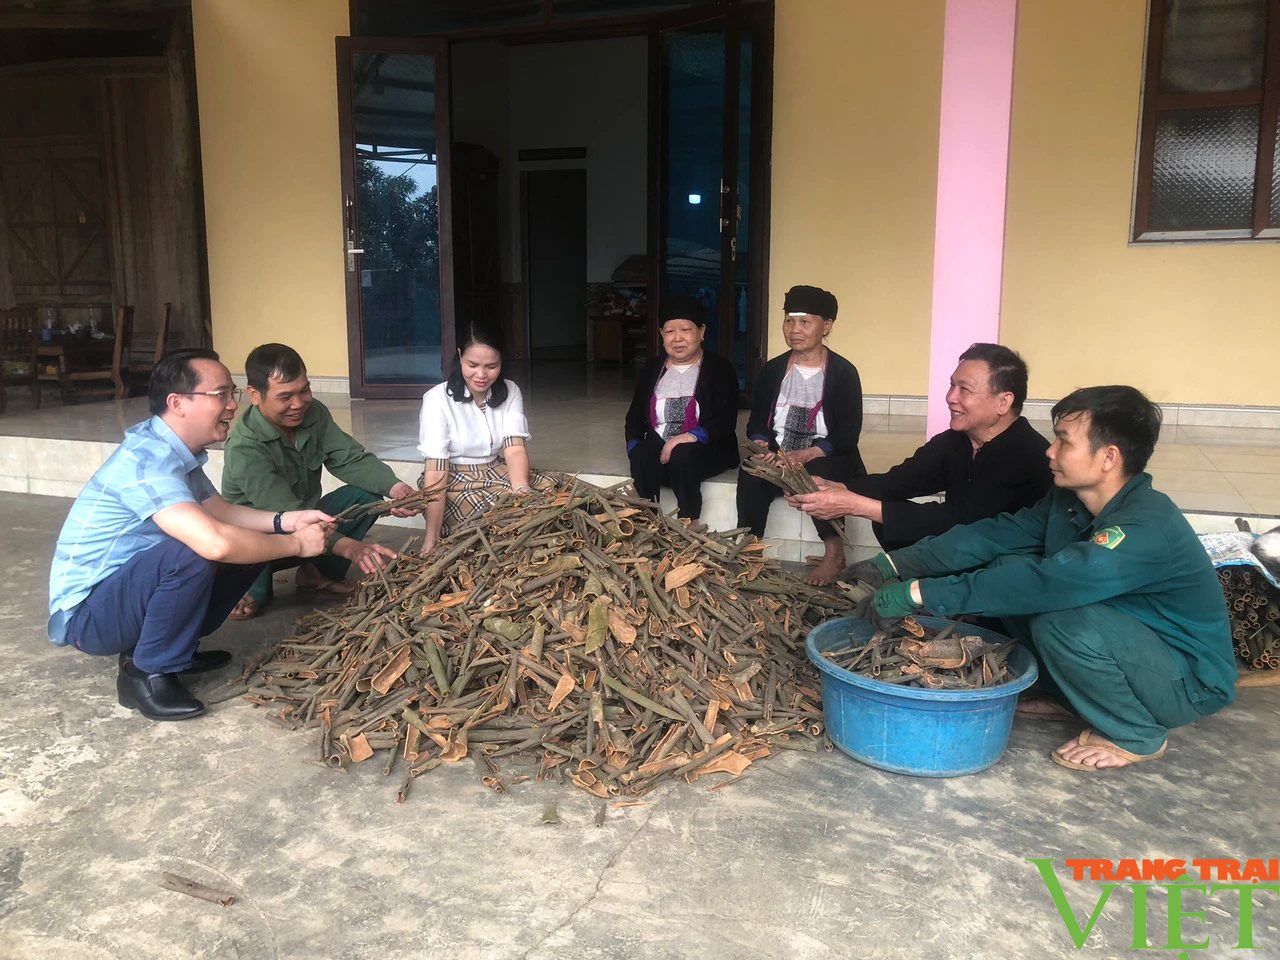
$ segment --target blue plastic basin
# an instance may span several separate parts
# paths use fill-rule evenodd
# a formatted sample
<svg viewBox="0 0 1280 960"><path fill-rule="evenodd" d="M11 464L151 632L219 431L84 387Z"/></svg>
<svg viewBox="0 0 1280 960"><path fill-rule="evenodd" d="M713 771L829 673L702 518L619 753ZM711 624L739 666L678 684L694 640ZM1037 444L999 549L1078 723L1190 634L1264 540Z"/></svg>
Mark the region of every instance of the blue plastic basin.
<svg viewBox="0 0 1280 960"><path fill-rule="evenodd" d="M822 674L823 705L827 732L836 746L854 758L875 767L897 773L928 777L948 777L976 773L997 762L1007 745L1019 694L1037 680L1038 668L1031 652L1020 646L1013 649L1007 663L1017 679L995 688L975 690L932 690L901 686L860 677L837 666L821 654L868 641L875 630L870 622L856 617L842 617L819 625L810 632L806 641L807 654ZM1007 642L1008 638L990 630L964 624L963 635L975 635L992 642ZM945 619L916 617L922 625L936 631L952 623Z"/></svg>

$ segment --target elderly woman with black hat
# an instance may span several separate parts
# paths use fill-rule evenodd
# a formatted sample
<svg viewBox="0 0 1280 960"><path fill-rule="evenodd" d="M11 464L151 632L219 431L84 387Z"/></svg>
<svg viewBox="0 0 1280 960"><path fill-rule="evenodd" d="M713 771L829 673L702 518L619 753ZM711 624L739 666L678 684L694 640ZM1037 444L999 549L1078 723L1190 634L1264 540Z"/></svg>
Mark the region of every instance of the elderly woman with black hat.
<svg viewBox="0 0 1280 960"><path fill-rule="evenodd" d="M641 373L625 421L625 434L632 478L640 496L657 500L662 486L669 486L676 496L679 517L698 520L702 506L701 482L738 464L735 433L739 379L728 360L703 348L706 322L704 306L694 297L674 296L667 299L662 308L661 336L665 355L651 361Z"/></svg>
<svg viewBox="0 0 1280 960"><path fill-rule="evenodd" d="M835 295L814 286L795 286L785 294L783 334L790 350L766 363L757 377L747 429L747 438L758 446L761 457L783 453L793 462L803 464L811 475L846 483L867 474L858 447L862 421L862 390L856 367L824 344L838 312ZM738 526L749 528L756 537L763 536L771 501L783 491L767 481L740 470L737 487ZM819 586L831 583L845 566L843 540L829 522L815 518L814 524L824 544L824 554L808 581Z"/></svg>

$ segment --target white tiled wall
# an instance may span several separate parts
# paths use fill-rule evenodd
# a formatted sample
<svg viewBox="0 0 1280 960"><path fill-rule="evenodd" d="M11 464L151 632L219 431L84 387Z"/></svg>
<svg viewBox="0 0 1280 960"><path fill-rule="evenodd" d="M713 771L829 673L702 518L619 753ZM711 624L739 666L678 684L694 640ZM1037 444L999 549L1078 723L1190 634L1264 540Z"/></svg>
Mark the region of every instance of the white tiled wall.
<svg viewBox="0 0 1280 960"><path fill-rule="evenodd" d="M0 490L66 497L74 497L116 447L115 443L15 437L0 437Z"/></svg>
<svg viewBox="0 0 1280 960"><path fill-rule="evenodd" d="M0 491L75 498L85 483L117 447L115 443L15 437L0 437ZM785 560L800 560L816 551L820 543L811 521L778 498L771 507L765 535L775 555ZM731 482L705 482L703 520L713 530L728 530L736 527L735 485ZM398 478L415 485L421 470L420 461L388 460ZM223 451L211 449L205 473L216 488L221 486ZM858 546L870 548L876 546L868 521L852 521ZM630 479L623 476L581 474L583 480L606 487ZM390 526L421 529L422 519L385 517L380 522ZM342 483L327 472L322 475L322 488L327 494ZM663 490L662 509L672 511L676 505L670 490Z"/></svg>
<svg viewBox="0 0 1280 960"><path fill-rule="evenodd" d="M23 437L5 437L0 439L0 477L21 478L25 479L28 475L27 440Z"/></svg>
<svg viewBox="0 0 1280 960"><path fill-rule="evenodd" d="M73 498L92 474L117 447L115 443L0 436L0 492L26 493ZM772 504L765 533L773 554L784 560L800 560L819 551L820 542L811 520L779 499ZM736 527L735 485L730 481L705 482L703 520L713 530L728 530ZM877 549L869 520L848 520L854 546L846 551L852 561ZM1233 515L1186 512L1197 533L1235 531ZM388 460L399 479L415 484L422 467L417 460ZM206 472L213 485L220 487L223 461L222 450L210 450ZM584 480L604 487L630 479L624 476L581 474ZM1275 518L1245 516L1255 532L1264 532L1278 525ZM421 518L384 518L381 522L392 526L421 529ZM340 486L340 481L325 472L321 485L326 493ZM664 511L675 510L674 494L664 489L661 502Z"/></svg>

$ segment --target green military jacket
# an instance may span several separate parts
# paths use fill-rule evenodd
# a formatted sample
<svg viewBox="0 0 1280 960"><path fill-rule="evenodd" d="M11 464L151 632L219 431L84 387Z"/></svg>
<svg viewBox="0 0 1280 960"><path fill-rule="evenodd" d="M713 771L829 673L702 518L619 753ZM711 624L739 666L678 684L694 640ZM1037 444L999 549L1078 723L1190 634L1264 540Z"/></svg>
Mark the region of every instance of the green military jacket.
<svg viewBox="0 0 1280 960"><path fill-rule="evenodd" d="M1227 608L1212 563L1184 516L1167 496L1154 490L1149 473L1133 477L1094 518L1073 492L1057 487L1034 506L956 528L890 555L902 579L920 578L920 592L925 608L943 618L971 614L997 617L1035 614L1100 603L1137 619L1185 656L1189 672L1187 690L1192 699L1220 706L1233 700L1236 671Z"/></svg>
<svg viewBox="0 0 1280 960"><path fill-rule="evenodd" d="M225 444L221 495L229 502L275 512L314 508L321 497L321 471L323 467L343 482L385 496L398 481L393 471L335 424L327 407L319 401L312 401L291 443L251 405L234 424Z"/></svg>

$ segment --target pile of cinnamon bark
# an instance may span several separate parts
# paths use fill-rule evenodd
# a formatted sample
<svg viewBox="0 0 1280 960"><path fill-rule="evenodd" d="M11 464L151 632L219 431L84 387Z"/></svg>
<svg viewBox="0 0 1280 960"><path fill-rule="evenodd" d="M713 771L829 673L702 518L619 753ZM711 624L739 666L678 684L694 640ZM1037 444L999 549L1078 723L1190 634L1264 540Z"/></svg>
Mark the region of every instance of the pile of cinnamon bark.
<svg viewBox="0 0 1280 960"><path fill-rule="evenodd" d="M565 779L598 797L642 794L667 777L692 781L713 773L739 777L751 764L781 749L813 750L823 733L820 682L805 658L803 640L811 626L849 612L849 600L789 577L746 532L708 533L633 495L629 487L604 489L565 477L552 492L507 497L421 557L408 548L380 574L367 578L344 608L316 611L298 621L298 631L244 671L241 691L275 723L314 731L317 761L339 768L366 763L403 779L397 799L405 799L415 778L439 766L469 758L496 791L526 779Z"/></svg>

